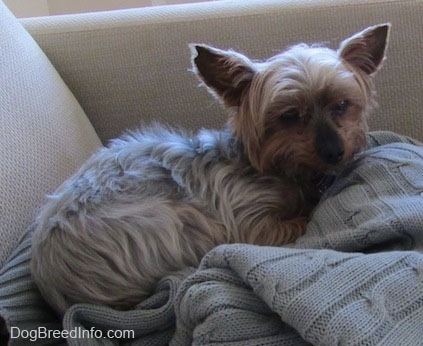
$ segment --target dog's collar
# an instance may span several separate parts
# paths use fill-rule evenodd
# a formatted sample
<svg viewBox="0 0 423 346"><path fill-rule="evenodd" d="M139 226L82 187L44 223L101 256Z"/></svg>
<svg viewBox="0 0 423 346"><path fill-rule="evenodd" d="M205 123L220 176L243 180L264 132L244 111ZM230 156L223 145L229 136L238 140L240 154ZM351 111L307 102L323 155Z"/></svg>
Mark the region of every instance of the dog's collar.
<svg viewBox="0 0 423 346"><path fill-rule="evenodd" d="M322 179L316 184L319 194L322 195L326 192L328 188L332 185L335 180L336 176L334 175L324 175Z"/></svg>
<svg viewBox="0 0 423 346"><path fill-rule="evenodd" d="M336 175L317 174L311 179L311 183L316 187L316 191L318 192L319 196L323 195L327 190L333 183L336 177ZM305 181L303 176L299 175L296 175L292 177L292 178L297 185L300 186L305 186L307 182L308 181Z"/></svg>

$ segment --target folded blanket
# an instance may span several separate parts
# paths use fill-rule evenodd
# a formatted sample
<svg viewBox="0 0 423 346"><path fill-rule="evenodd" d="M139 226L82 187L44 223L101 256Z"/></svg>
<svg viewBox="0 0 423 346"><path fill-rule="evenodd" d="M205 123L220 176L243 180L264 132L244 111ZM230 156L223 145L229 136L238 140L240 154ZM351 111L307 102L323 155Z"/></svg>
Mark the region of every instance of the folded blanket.
<svg viewBox="0 0 423 346"><path fill-rule="evenodd" d="M404 143L392 143L384 146L377 146L367 151L352 164L335 182L327 192L313 214L305 235L296 242L293 246L297 248L328 248L341 251L355 251L372 252L384 250L423 250L423 148L419 146L414 146Z"/></svg>
<svg viewBox="0 0 423 346"><path fill-rule="evenodd" d="M423 256L416 252L389 252L366 255L358 253L343 253L330 250L307 250L268 248L245 245L225 245L215 249L206 256L199 271L184 282L175 301L177 328L171 345L303 345L305 340L314 345L422 345L423 335ZM302 339L291 330L285 327L283 323L294 328Z"/></svg>
<svg viewBox="0 0 423 346"><path fill-rule="evenodd" d="M62 342L66 340L70 345L196 345L384 345L419 345L423 339L423 256L420 252L423 248L423 149L410 139L390 133L376 133L369 136L370 147L329 189L314 213L305 235L294 244L282 248L262 247L238 244L219 246L206 256L197 270L191 268L163 279L152 296L131 311L121 312L105 307L86 304L74 305L65 315L63 323L64 330L83 332L100 331L103 338L109 330L118 331L131 330L133 334L120 339L97 338L92 334L79 335L49 341ZM0 273L0 334L10 332L12 327L31 330L41 325L54 330L58 329L57 321L40 298L29 276L28 268L30 233ZM11 344L22 345L28 344L28 338L11 339ZM39 340L35 344L44 344L47 340Z"/></svg>
<svg viewBox="0 0 423 346"><path fill-rule="evenodd" d="M242 345L301 345L306 341L314 345L417 345L423 343L423 256L420 252L423 248L423 148L405 143L392 143L392 134L378 134L369 141L373 147L366 152L341 176L335 181L315 211L304 236L288 248L261 247L246 245L226 245L216 248L205 257L198 271L184 282L175 301L177 328L171 345L237 344ZM293 327L297 333L286 329L283 325Z"/></svg>

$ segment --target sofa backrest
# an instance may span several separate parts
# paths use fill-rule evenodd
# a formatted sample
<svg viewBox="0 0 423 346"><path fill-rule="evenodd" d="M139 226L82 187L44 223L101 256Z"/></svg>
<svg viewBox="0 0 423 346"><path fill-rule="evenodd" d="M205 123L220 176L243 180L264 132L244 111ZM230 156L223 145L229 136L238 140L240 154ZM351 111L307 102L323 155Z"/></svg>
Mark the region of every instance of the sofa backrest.
<svg viewBox="0 0 423 346"><path fill-rule="evenodd" d="M156 121L192 128L222 126L227 116L218 103L203 89L198 90L198 80L189 70L191 66L188 43L205 43L226 49L232 48L257 59L268 58L285 47L299 42L314 43L323 43L336 48L341 40L373 24L391 22L392 26L390 45L387 52L388 58L383 69L376 78L380 107L370 120L371 129L390 130L423 139L422 90L423 71L421 64L423 49L423 27L420 22L423 15L423 2L411 0L317 0L310 1L293 0L251 0L247 1L220 1L172 6L162 6L120 11L47 18L25 19L23 23L44 50L78 99L104 142L128 128L135 128L141 124Z"/></svg>

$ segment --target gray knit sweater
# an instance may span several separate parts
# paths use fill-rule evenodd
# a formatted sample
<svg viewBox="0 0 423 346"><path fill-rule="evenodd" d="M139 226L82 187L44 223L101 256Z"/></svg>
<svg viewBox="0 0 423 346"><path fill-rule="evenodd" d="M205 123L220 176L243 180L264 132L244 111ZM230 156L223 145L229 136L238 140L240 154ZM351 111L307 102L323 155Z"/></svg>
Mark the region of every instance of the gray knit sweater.
<svg viewBox="0 0 423 346"><path fill-rule="evenodd" d="M141 303L132 311L120 312L104 307L85 304L73 306L64 317L63 327L67 330L133 330L134 338L125 340L85 338L66 338L70 345L192 345L384 345L423 345L423 213L423 147L411 145L412 140L389 133L370 134L370 147L329 189L314 213L305 235L294 244L285 248L263 247L238 244L219 246L206 256L198 269L191 268L163 279L152 297ZM3 334L15 327L32 330L42 325L54 330L61 327L39 296L28 274L30 231L7 265L0 273L0 315L3 319ZM16 345L33 345L46 343L45 338L29 343L27 339L10 339ZM51 338L54 343L65 341Z"/></svg>

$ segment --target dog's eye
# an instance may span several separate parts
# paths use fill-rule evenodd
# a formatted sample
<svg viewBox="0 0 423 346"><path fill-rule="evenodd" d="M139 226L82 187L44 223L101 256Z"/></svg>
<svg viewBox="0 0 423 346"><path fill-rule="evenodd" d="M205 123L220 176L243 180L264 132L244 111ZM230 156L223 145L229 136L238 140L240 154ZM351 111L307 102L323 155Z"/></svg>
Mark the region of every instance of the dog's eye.
<svg viewBox="0 0 423 346"><path fill-rule="evenodd" d="M287 125L292 125L298 122L300 118L300 114L298 110L296 109L291 109L281 114L280 118L283 123Z"/></svg>
<svg viewBox="0 0 423 346"><path fill-rule="evenodd" d="M340 116L344 114L347 110L349 106L349 102L348 100L344 100L337 103L332 107L331 112L332 116Z"/></svg>

